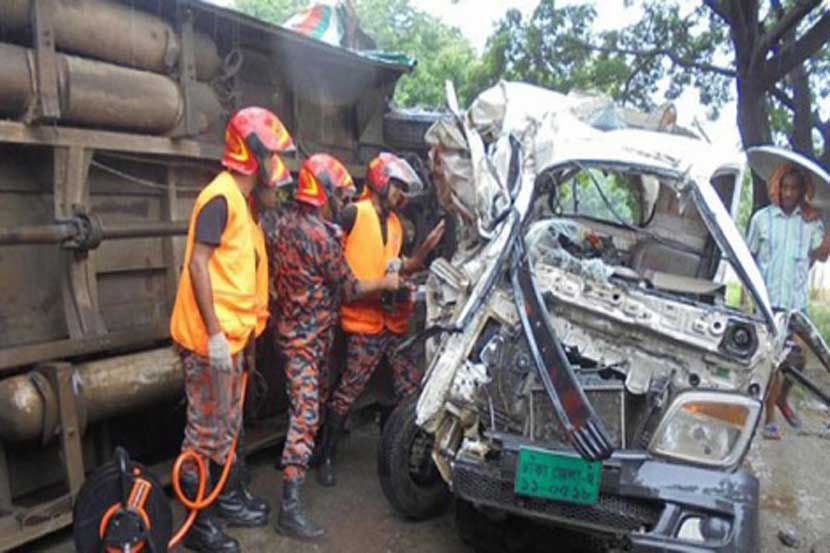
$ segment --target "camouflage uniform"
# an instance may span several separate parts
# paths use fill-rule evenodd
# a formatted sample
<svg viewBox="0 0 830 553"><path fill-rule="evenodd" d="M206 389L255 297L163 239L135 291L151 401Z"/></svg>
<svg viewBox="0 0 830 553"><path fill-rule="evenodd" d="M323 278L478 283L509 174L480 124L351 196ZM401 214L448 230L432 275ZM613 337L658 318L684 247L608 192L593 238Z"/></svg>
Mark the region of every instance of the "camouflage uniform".
<svg viewBox="0 0 830 553"><path fill-rule="evenodd" d="M346 369L332 395L328 409L344 417L354 402L361 394L385 354L393 374L393 381L395 392L399 399L413 394L417 392L421 376L416 366L405 354L396 351L404 337L385 330L376 335L358 334L347 334Z"/></svg>
<svg viewBox="0 0 830 553"><path fill-rule="evenodd" d="M191 351L179 348L179 354L182 361L185 377L185 389L187 397L187 420L182 450L191 449L220 465L224 465L232 446L232 442L239 432L242 422L241 397L242 392L241 379L244 368L244 354L241 352L233 356L234 370L228 373L211 369L209 360ZM194 472L196 468L191 465L185 467L185 471Z"/></svg>
<svg viewBox="0 0 830 553"><path fill-rule="evenodd" d="M325 382L324 367L337 319L341 295L350 298L356 293L357 282L344 260L342 252L343 235L338 227L322 219L316 209L292 202L280 214L274 230L266 233L271 271L277 298L272 310L277 345L284 357L287 382L287 391L290 402L290 422L282 457L285 478L302 480L309 462L320 417L321 383Z"/></svg>

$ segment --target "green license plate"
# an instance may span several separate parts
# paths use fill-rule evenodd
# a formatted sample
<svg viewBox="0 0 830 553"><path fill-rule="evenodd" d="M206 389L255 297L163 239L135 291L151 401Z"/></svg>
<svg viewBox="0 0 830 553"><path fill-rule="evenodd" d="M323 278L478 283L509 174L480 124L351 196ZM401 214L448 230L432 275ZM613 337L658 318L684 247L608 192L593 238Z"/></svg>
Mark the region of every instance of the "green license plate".
<svg viewBox="0 0 830 553"><path fill-rule="evenodd" d="M528 448L520 448L519 458L514 490L516 494L538 497L560 501L588 505L593 504L598 500L601 468L601 462L588 462L581 458Z"/></svg>

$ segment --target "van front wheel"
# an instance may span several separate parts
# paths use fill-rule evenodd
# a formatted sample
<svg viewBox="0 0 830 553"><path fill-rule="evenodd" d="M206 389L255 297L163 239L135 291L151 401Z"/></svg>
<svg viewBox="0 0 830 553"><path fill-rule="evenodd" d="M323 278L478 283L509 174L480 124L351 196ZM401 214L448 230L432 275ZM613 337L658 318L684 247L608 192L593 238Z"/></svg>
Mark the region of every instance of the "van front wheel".
<svg viewBox="0 0 830 553"><path fill-rule="evenodd" d="M392 413L384 426L378 450L378 472L384 494L397 512L412 520L425 520L443 513L450 503L451 494L432 460L433 437L415 425L417 397L411 397L401 402Z"/></svg>

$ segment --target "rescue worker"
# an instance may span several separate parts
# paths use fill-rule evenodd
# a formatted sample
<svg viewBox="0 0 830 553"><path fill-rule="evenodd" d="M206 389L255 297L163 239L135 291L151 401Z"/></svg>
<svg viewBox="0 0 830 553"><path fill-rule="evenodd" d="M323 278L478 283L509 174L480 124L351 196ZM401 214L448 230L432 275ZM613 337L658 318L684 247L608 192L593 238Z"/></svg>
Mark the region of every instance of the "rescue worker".
<svg viewBox="0 0 830 553"><path fill-rule="evenodd" d="M333 337L341 295L348 300L385 290L398 289L399 279L397 275L381 275L373 279L357 281L344 261L342 232L330 220L339 209L341 191L355 188L345 166L327 154L316 154L305 161L300 170L294 201L287 204L277 220L275 232L265 234L275 236L276 240L268 243L277 301L273 308L277 345L284 359L290 410L290 422L282 455L283 481L281 505L275 528L280 534L304 540L314 540L323 536L324 530L309 519L304 508L301 491L312 452L319 421L320 385L325 381L324 366Z"/></svg>
<svg viewBox="0 0 830 553"><path fill-rule="evenodd" d="M783 162L770 177L767 182L770 205L756 212L751 219L747 240L749 247L759 266L767 288L772 306L777 309L806 312L808 300L808 274L813 263L818 260L825 261L830 250L830 238L816 211L810 203L815 191L814 186L805 172L792 164ZM766 412L763 438L776 440L782 437L776 419L775 412L776 406L795 430L801 429L802 420L786 399L793 384L788 380L782 381L781 372L776 372L772 380L766 401ZM799 340L792 336L792 349L783 363L799 370L804 370L806 360Z"/></svg>
<svg viewBox="0 0 830 553"><path fill-rule="evenodd" d="M171 320L171 335L179 350L185 374L185 387L188 403L183 449L192 449L209 461L209 484L216 485L242 423L241 400L241 379L247 351L252 348L258 320L263 317L261 301L257 301L257 227L247 203L255 187L265 187L273 194L277 185L291 179L278 153L293 149L293 141L278 118L264 108L248 107L233 115L226 128L224 153L221 164L226 168L197 196L190 221L182 271ZM263 526L267 521L266 503L250 495L240 476L239 462L234 460L226 484L215 505L199 513L183 542L186 548L207 553L234 553L239 551L239 543L225 533L214 517L214 512L234 526ZM193 463L185 463L181 475L183 491L192 499L196 496L198 477Z"/></svg>
<svg viewBox="0 0 830 553"><path fill-rule="evenodd" d="M322 444L318 480L323 486L333 486L336 482L334 464L336 445L343 428L350 407L362 392L385 355L392 370L395 392L399 399L415 393L419 385L420 375L414 364L397 349L408 328L412 305L408 289L399 289L395 295L404 300L384 306L377 295L356 301L345 301L340 310L341 326L347 338L346 367L327 405L327 417ZM342 229L345 234L345 259L355 276L360 279L375 279L392 270L408 274L421 269L428 255L441 240L444 230L443 220L432 230L411 258L401 259L401 250L404 238L401 222L396 212L405 202L406 194L415 192L423 186L420 179L410 165L403 159L390 153L382 153L369 163L363 199L345 209L341 218Z"/></svg>

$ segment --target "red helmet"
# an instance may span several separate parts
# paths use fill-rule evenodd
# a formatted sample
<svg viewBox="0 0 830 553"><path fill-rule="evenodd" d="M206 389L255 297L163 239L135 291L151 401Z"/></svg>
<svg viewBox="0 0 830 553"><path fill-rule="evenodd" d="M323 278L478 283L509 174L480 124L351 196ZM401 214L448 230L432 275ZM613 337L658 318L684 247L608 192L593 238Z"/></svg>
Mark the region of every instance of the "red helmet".
<svg viewBox="0 0 830 553"><path fill-rule="evenodd" d="M387 152L383 152L369 162L366 177L366 184L372 191L383 197L387 194L390 181L394 179L404 184L406 193L417 193L423 189L423 183L415 171L407 161L393 154Z"/></svg>
<svg viewBox="0 0 830 553"><path fill-rule="evenodd" d="M245 175L258 174L261 184L272 187L290 182L291 178L289 173L278 153L294 151L295 147L291 137L278 117L269 110L258 107L247 107L235 113L228 123L225 134L225 148L221 164L227 168Z"/></svg>
<svg viewBox="0 0 830 553"><path fill-rule="evenodd" d="M349 173L343 164L331 155L321 153L313 155L304 161L300 169L297 188L295 192L295 199L318 207L323 206L337 188L354 188L354 183Z"/></svg>

